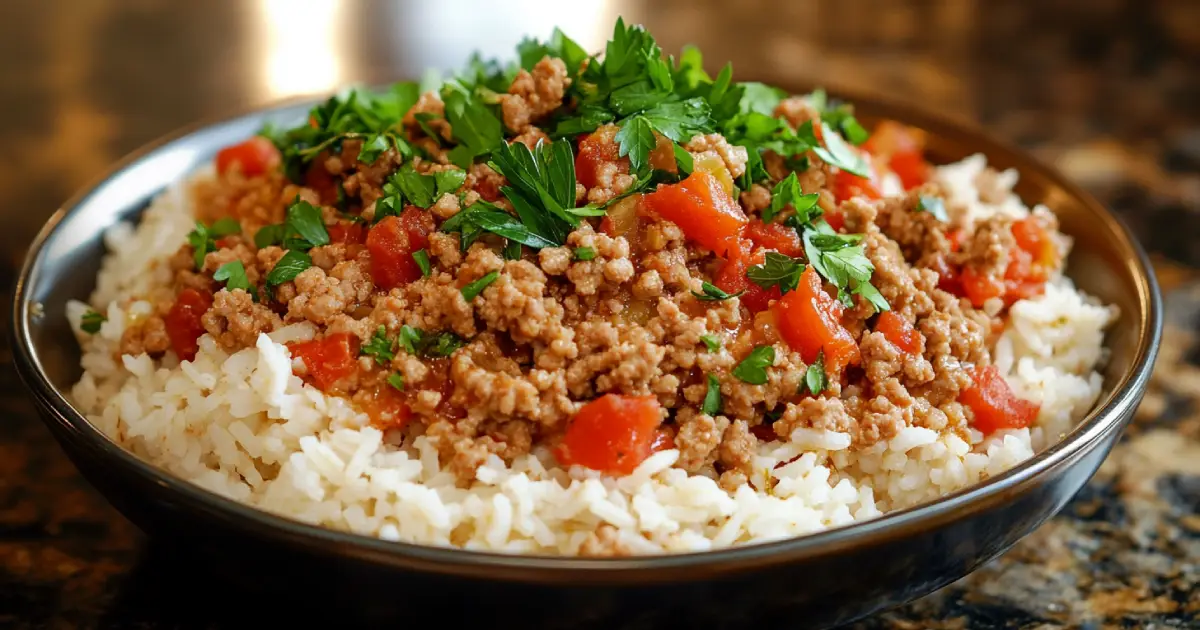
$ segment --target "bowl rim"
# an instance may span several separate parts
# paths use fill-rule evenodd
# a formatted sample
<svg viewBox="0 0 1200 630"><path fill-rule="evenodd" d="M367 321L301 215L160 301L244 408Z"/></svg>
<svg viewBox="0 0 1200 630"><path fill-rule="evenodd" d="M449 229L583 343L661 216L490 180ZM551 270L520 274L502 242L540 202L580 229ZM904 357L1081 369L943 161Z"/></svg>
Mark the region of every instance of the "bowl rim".
<svg viewBox="0 0 1200 630"><path fill-rule="evenodd" d="M860 522L790 538L706 551L612 558L514 554L396 542L301 522L229 499L160 469L116 444L84 417L50 381L33 346L31 319L37 311L30 292L31 281L41 271L45 246L63 220L105 182L158 151L207 128L241 118L259 116L316 103L345 88L287 98L236 109L171 131L127 154L61 205L45 223L27 250L13 293L10 334L16 368L58 439L68 439L101 460L138 479L141 487L158 486L187 506L244 533L301 547L320 546L323 552L383 565L401 566L418 571L457 576L477 575L481 569L491 571L488 578L519 582L626 583L680 582L710 579L833 555L851 547L876 545L976 513L1023 492L1048 472L1077 460L1128 421L1147 385L1161 339L1163 320L1161 293L1148 257L1123 220L1057 170L963 118L935 112L876 93L865 93L826 81L822 83L829 96L880 111L882 116L917 126L936 136L965 139L990 159L999 154L1016 164L1021 179L1038 178L1060 189L1106 224L1133 270L1138 306L1138 341L1133 361L1108 394L1065 437L1005 472L929 502ZM775 82L804 89L806 81Z"/></svg>

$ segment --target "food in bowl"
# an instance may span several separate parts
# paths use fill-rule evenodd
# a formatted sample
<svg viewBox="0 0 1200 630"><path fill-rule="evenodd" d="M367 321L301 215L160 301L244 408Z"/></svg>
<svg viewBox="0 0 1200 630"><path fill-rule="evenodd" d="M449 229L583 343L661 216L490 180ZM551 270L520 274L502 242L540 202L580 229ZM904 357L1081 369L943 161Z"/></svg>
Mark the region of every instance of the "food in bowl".
<svg viewBox="0 0 1200 630"><path fill-rule="evenodd" d="M114 441L167 471L234 500L302 521L397 541L506 552L598 556L696 551L802 535L927 502L1011 468L1063 435L1092 407L1100 391L1104 331L1118 313L1076 289L1062 268L1071 244L1046 207L1028 208L1011 190L1018 174L988 168L983 155L936 167L924 159L922 132L891 121L866 131L849 107L819 92L794 96L760 83L734 83L728 66L713 79L694 48L667 60L646 30L619 21L603 55L591 56L557 30L549 42L524 41L513 65L473 60L467 71L431 90L400 82L383 93L353 90L329 98L294 128L273 128L216 154L213 165L158 196L137 223L113 226L94 294L67 310L83 349L83 375L70 394L75 404Z"/></svg>

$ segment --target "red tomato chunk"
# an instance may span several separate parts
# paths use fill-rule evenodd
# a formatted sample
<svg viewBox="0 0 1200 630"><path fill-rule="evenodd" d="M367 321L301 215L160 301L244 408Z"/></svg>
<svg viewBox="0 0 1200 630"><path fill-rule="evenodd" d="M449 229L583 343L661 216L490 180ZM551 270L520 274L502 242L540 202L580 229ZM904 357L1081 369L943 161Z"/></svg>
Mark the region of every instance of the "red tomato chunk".
<svg viewBox="0 0 1200 630"><path fill-rule="evenodd" d="M581 139L575 162L576 177L579 183L590 189L596 187L599 182L599 171L602 165L609 163L616 163L618 173L625 174L629 172L630 165L627 158L621 158L619 154L619 146L614 142L591 134Z"/></svg>
<svg viewBox="0 0 1200 630"><path fill-rule="evenodd" d="M662 417L659 402L652 396L629 396L607 394L584 405L573 418L556 452L557 459L564 465L578 465L613 475L628 475L651 454Z"/></svg>
<svg viewBox="0 0 1200 630"><path fill-rule="evenodd" d="M198 352L198 339L206 332L201 319L213 303L212 295L189 287L180 292L164 320L167 334L172 348L181 360L192 361Z"/></svg>
<svg viewBox="0 0 1200 630"><path fill-rule="evenodd" d="M239 144L228 147L218 152L215 161L218 173L225 174L231 171L237 165L241 172L248 177L262 174L278 166L281 162L281 158L277 149L269 140L260 136L256 136Z"/></svg>
<svg viewBox="0 0 1200 630"><path fill-rule="evenodd" d="M427 247L429 234L435 229L429 213L414 206L409 206L398 216L387 216L368 231L366 245L371 257L371 273L375 285L381 289L387 290L408 284L420 278L423 274L411 254Z"/></svg>
<svg viewBox="0 0 1200 630"><path fill-rule="evenodd" d="M841 203L856 196L863 196L872 200L880 199L882 195L875 183L871 179L865 178L843 170L838 172L834 177L833 188L834 196L837 203ZM834 218L827 216L825 220L836 230L842 226L834 226Z"/></svg>
<svg viewBox="0 0 1200 630"><path fill-rule="evenodd" d="M766 223L756 220L746 225L744 236L757 246L774 251L792 257L800 256L804 250L798 233L796 229L777 223Z"/></svg>
<svg viewBox="0 0 1200 630"><path fill-rule="evenodd" d="M346 333L337 333L321 339L292 344L289 348L293 356L301 359L304 363L310 379L317 388L326 391L340 380L351 375L356 369L360 343L358 338Z"/></svg>
<svg viewBox="0 0 1200 630"><path fill-rule="evenodd" d="M882 333L887 339L891 343L906 354L911 355L916 355L920 353L923 342L921 334L904 318L892 311L886 311L880 314L876 327L876 331Z"/></svg>
<svg viewBox="0 0 1200 630"><path fill-rule="evenodd" d="M814 267L808 266L802 274L798 288L786 294L772 306L780 334L790 347L800 352L804 361L811 363L815 361L819 353L823 352L826 371L831 374L838 374L847 366L858 364L861 359L859 348L852 335L840 323L843 306L823 290L821 280Z"/></svg>
<svg viewBox="0 0 1200 630"><path fill-rule="evenodd" d="M382 430L391 429L402 429L408 423L412 416L411 410L406 401L403 393L388 384L384 383L378 386L364 406L366 411L374 426Z"/></svg>
<svg viewBox="0 0 1200 630"><path fill-rule="evenodd" d="M748 221L740 207L724 189L717 178L708 172L697 170L676 185L660 185L656 192L644 196L644 202L647 209L678 225L687 238L711 250L718 256L727 257L730 249L737 247L739 235Z"/></svg>
<svg viewBox="0 0 1200 630"><path fill-rule="evenodd" d="M976 368L972 374L973 385L960 394L959 401L971 409L974 415L973 426L986 435L1001 429L1017 429L1029 426L1038 417L1039 405L1016 397L996 367L990 365Z"/></svg>
<svg viewBox="0 0 1200 630"><path fill-rule="evenodd" d="M354 222L340 222L326 227L329 234L331 243L355 244L360 245L364 243L366 239L366 229L362 223Z"/></svg>

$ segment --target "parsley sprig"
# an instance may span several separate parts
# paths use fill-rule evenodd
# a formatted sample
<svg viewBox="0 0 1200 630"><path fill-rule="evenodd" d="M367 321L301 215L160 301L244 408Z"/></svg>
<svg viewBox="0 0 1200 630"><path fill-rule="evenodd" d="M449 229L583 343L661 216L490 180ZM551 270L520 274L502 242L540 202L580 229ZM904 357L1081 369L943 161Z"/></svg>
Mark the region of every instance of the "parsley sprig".
<svg viewBox="0 0 1200 630"><path fill-rule="evenodd" d="M108 320L106 316L92 309L90 309L82 315L80 327L82 331L93 335L99 332L103 323Z"/></svg>
<svg viewBox="0 0 1200 630"><path fill-rule="evenodd" d="M197 270L203 269L205 256L209 253L217 249L215 242L223 237L241 233L240 223L235 219L230 217L226 217L215 221L211 226L197 220L194 230L187 235L187 240L193 251L195 266Z"/></svg>

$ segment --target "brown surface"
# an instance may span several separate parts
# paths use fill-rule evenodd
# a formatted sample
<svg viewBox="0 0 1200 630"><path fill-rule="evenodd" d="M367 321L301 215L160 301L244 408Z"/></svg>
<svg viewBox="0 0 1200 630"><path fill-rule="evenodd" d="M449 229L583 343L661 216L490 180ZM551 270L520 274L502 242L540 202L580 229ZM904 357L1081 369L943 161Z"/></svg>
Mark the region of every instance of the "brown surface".
<svg viewBox="0 0 1200 630"><path fill-rule="evenodd" d="M455 67L474 46L502 53L527 29L544 36L557 21L585 43L601 42L615 14L646 23L668 51L697 42L712 66L731 59L742 77L818 80L888 93L968 118L1054 162L1120 212L1154 253L1167 296L1171 331L1138 424L1095 479L1064 512L1004 557L936 595L858 625L862 628L1200 627L1200 521L1200 378L1192 337L1200 304L1200 248L1193 247L1200 224L1200 88L1200 7L1192 0L1045 0L1038 2L836 0L777 2L528 2L510 11L464 2L183 2L164 0L9 0L0 4L0 97L5 102L0 127L0 200L7 226L0 235L5 283L10 281L27 241L58 203L99 174L118 156L181 124L293 93L325 89L333 82L378 81L413 75L427 65ZM34 416L3 350L0 440L0 625L8 627L222 627L230 624L229 607L184 611L170 604L170 586L184 579L178 567L87 487ZM313 20L287 22L297 4L313 7Z"/></svg>

